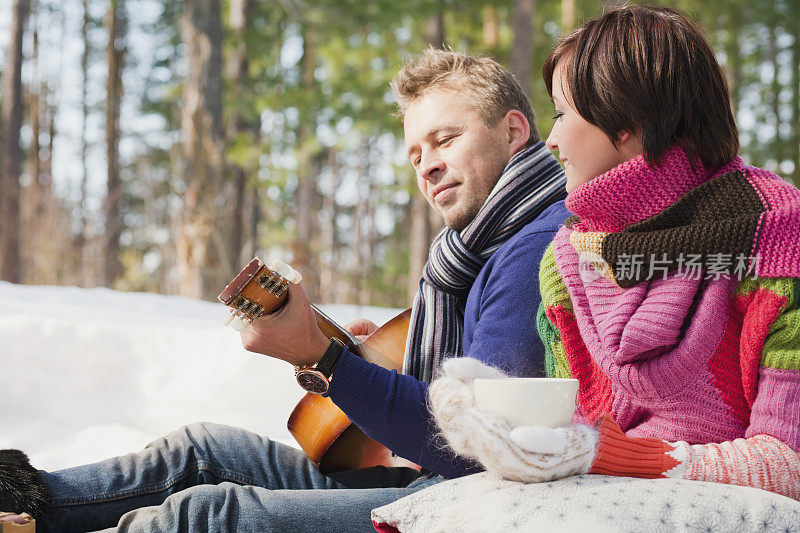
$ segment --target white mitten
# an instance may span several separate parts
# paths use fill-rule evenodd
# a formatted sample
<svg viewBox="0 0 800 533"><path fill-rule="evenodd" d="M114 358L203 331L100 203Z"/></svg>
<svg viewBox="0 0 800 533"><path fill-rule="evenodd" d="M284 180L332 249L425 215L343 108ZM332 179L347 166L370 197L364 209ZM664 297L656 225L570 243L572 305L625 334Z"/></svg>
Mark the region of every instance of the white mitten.
<svg viewBox="0 0 800 533"><path fill-rule="evenodd" d="M588 472L594 459L598 437L597 430L585 425L575 425L554 429L542 427L524 426L513 429L507 421L495 413L478 409L474 402L473 382L476 377L502 378L509 376L472 358L458 358L446 361L442 366L444 375L431 383L429 390L431 410L443 435L456 453L475 459L481 463L488 471L507 479L526 482L546 481Z"/></svg>
<svg viewBox="0 0 800 533"><path fill-rule="evenodd" d="M442 369L446 376L460 380L466 383L468 382L470 386L475 378L507 378L508 376L498 369L487 365L474 358L463 357L453 358L445 360L442 364Z"/></svg>

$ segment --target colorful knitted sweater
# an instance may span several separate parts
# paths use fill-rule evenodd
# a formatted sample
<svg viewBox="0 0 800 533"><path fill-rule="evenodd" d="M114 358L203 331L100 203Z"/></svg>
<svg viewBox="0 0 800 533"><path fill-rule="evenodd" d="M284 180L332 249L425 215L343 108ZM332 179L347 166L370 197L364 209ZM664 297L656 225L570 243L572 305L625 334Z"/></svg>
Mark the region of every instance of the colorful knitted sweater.
<svg viewBox="0 0 800 533"><path fill-rule="evenodd" d="M759 487L800 499L800 325L800 191L765 170L745 166L738 157L713 173L697 162L693 169L683 151L675 146L654 169L639 156L582 185L569 195L566 206L577 216L568 219L545 254L540 269L542 301L536 323L545 346L547 375L579 379L578 422L599 423L600 441L591 472L644 477L678 477Z"/></svg>

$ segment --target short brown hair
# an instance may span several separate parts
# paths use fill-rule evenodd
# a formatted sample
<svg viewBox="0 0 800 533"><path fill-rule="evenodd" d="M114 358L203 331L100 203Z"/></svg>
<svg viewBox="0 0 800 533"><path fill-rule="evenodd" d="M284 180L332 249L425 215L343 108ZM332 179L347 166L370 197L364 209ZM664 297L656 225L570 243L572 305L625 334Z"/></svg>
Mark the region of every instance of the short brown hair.
<svg viewBox="0 0 800 533"><path fill-rule="evenodd" d="M664 7L627 6L607 13L585 24L559 42L544 64L543 74L547 89L552 98L553 72L557 63L564 61L564 76L575 110L587 121L597 126L616 144L621 132L641 130L644 157L651 166L656 165L669 147L676 144L682 147L693 164L697 156L708 168L715 169L735 156L739 149L738 133L731 108L727 83L712 49L700 29L678 11Z"/></svg>
<svg viewBox="0 0 800 533"><path fill-rule="evenodd" d="M430 47L423 52L414 60L405 64L391 82L391 87L399 109L398 115L403 118L409 105L429 92L439 89L455 89L468 95L472 104L488 126L495 126L511 109L520 111L526 118L530 127L530 138L525 146L529 146L540 140L535 123L535 116L530 102L514 75L490 58L472 56L458 52Z"/></svg>

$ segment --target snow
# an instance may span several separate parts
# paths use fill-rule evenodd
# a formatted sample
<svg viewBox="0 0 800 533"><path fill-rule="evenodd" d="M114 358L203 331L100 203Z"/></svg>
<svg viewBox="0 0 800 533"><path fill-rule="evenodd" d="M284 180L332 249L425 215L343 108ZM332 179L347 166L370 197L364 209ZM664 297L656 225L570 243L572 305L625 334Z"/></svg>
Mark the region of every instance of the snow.
<svg viewBox="0 0 800 533"><path fill-rule="evenodd" d="M60 469L138 450L154 439L187 423L207 421L241 427L289 444L295 444L286 427L286 420L303 393L295 383L291 367L286 363L243 350L238 333L221 324L228 311L222 304L165 295L121 292L102 288L85 289L73 287L25 286L0 282L0 441L0 448L19 448L28 453L34 465L45 470ZM341 324L362 315L381 325L399 310L341 305L320 306L326 314Z"/></svg>

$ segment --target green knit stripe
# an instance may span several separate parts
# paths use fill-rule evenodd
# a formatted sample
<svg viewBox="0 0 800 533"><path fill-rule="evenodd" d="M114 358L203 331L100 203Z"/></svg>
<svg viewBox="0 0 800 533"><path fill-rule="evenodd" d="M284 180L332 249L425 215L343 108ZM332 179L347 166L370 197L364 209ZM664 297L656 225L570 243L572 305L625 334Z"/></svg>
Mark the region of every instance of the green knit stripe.
<svg viewBox="0 0 800 533"><path fill-rule="evenodd" d="M537 311L536 322L537 332L544 346L545 354L545 373L546 377L553 377L555 373L554 345L560 341L560 336L556 327L550 321L546 314L546 310L543 302L541 301Z"/></svg>
<svg viewBox="0 0 800 533"><path fill-rule="evenodd" d="M734 294L736 296L746 296L758 290L768 290L778 295L791 299L796 289L794 288L796 280L792 278L774 278L762 277L756 278L748 277L739 283Z"/></svg>
<svg viewBox="0 0 800 533"><path fill-rule="evenodd" d="M571 377L564 347L559 331L546 315L546 310L558 307L569 313L573 313L573 307L565 284L561 275L558 270L554 252L554 246L552 242L544 253L539 272L542 301L537 312L537 327L539 335L545 348L545 372L548 377L567 378Z"/></svg>
<svg viewBox="0 0 800 533"><path fill-rule="evenodd" d="M539 273L540 287L540 291L545 308L549 308L560 305L570 312L573 309L566 286L558 270L555 257L553 243L551 243L546 250L541 261Z"/></svg>
<svg viewBox="0 0 800 533"><path fill-rule="evenodd" d="M537 314L537 329L545 349L545 373L546 377L566 378L572 378L567 361L566 352L559 331L546 315L545 305L541 302Z"/></svg>
<svg viewBox="0 0 800 533"><path fill-rule="evenodd" d="M775 369L800 370L800 278L763 278L764 282L774 293L786 296L788 300L780 314L771 326L762 350L761 365Z"/></svg>
<svg viewBox="0 0 800 533"><path fill-rule="evenodd" d="M567 361L565 348L559 336L558 341L553 343L552 349L553 351L555 363L554 373L552 377L559 378L572 378L569 366Z"/></svg>

